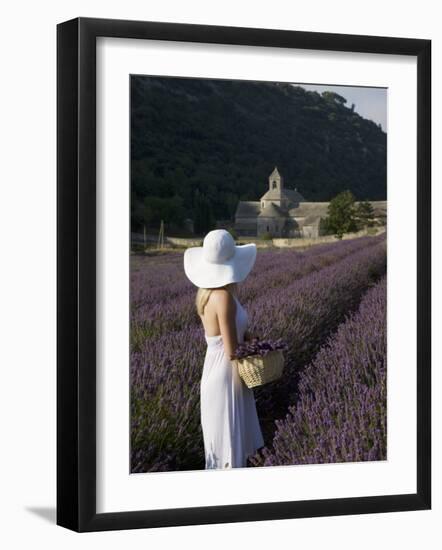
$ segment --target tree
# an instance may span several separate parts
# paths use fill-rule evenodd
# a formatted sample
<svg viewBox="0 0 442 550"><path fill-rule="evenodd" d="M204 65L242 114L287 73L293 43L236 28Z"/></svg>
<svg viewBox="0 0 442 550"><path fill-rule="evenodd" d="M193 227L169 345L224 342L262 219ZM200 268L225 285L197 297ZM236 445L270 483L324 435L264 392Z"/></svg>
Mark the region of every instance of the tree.
<svg viewBox="0 0 442 550"><path fill-rule="evenodd" d="M236 242L237 239L238 241L238 236L236 231L234 227L228 227L227 230Z"/></svg>
<svg viewBox="0 0 442 550"><path fill-rule="evenodd" d="M206 233L214 228L215 222L210 203L206 196L201 194L198 189L196 190L194 200L194 210L193 214L194 220L194 230L196 234L201 235Z"/></svg>
<svg viewBox="0 0 442 550"><path fill-rule="evenodd" d="M325 91L322 93L322 97L328 101L337 103L343 105L347 102L346 98L334 92L329 91Z"/></svg>
<svg viewBox="0 0 442 550"><path fill-rule="evenodd" d="M177 227L182 226L185 216L185 211L181 197L175 195L168 198L149 196L144 199L142 214L142 222L147 227L154 228L158 227L162 219L167 224L173 223Z"/></svg>
<svg viewBox="0 0 442 550"><path fill-rule="evenodd" d="M142 230L145 197L168 199L176 194L182 198L186 216L192 219L196 188L207 197L215 219L232 221L238 200L257 201L268 189L268 176L276 162L281 167L289 189L297 186L308 201L326 201L347 188L349 182L358 181L358 198L369 197L373 200L385 200L387 134L369 120L362 118L345 105L345 98L331 92L321 95L292 85L240 81L174 78L134 75L131 79L131 179L133 226ZM153 227L158 227L161 219L152 207ZM164 223L171 224L174 218L170 218ZM329 143L323 143L326 135Z"/></svg>
<svg viewBox="0 0 442 550"><path fill-rule="evenodd" d="M369 201L365 200L359 203L356 209L355 213L359 227L361 228L368 227L372 227L374 224L374 211L373 207Z"/></svg>
<svg viewBox="0 0 442 550"><path fill-rule="evenodd" d="M328 215L324 222L326 228L338 238L342 239L343 234L348 232L355 231L357 228L355 217L355 196L348 190L338 194L337 196L330 201L328 208Z"/></svg>

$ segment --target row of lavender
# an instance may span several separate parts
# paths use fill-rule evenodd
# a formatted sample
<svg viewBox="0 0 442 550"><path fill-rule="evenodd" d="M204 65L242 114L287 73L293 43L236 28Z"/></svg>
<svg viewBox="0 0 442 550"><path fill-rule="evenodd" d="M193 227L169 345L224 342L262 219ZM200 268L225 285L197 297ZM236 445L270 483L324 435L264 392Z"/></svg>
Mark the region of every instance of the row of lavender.
<svg viewBox="0 0 442 550"><path fill-rule="evenodd" d="M299 398L296 404L290 407L285 419L276 421L277 428L271 446L260 451L250 460L254 466L330 463L354 461L385 460L387 451L386 408L386 359L387 355L386 304L386 275L377 285L367 291L357 312L350 315L320 350L316 357L301 374L299 385Z"/></svg>
<svg viewBox="0 0 442 550"><path fill-rule="evenodd" d="M156 256L150 259L143 256L134 256L131 260L131 296L132 306L134 310L144 306L148 307L163 302L167 299L179 297L193 288L185 276L183 270L181 253L170 253L160 256ZM254 273L274 275L277 279L284 272L284 268L291 269L300 257L304 260L320 256L326 261L327 255L339 257L363 247L372 242L374 238L368 237L358 239L320 245L310 248L301 254L295 249L261 249L258 253ZM145 269L147 259L150 266L155 265L155 269ZM253 281L253 277L247 280L246 287Z"/></svg>
<svg viewBox="0 0 442 550"><path fill-rule="evenodd" d="M284 337L290 345L284 383L278 383L256 390L258 408L265 433L266 444L270 444L274 433L274 420L285 414L290 403L296 402L298 375L301 367L309 362L331 331L335 330L346 314L357 306L364 291L385 272L385 239L371 238L351 247L345 242L333 246L337 249L341 247L348 253L335 253L331 246L323 253L329 256L325 267L310 271L306 275L293 278L294 269L276 286L260 286L268 290L246 304L253 328L263 337ZM176 331L170 328L138 340L131 355L131 370L132 472L145 471L199 469L204 467L199 401L199 386L206 343L199 322L182 323ZM267 253L267 269L256 271L255 279L270 277L275 265L279 263L279 253L274 253L272 262L271 253ZM293 254L292 259L300 266L322 256L316 250L310 254ZM133 318L132 330L140 321L136 314ZM193 307L194 289L191 290L191 303ZM341 258L331 262L332 256ZM148 307L142 304L137 310ZM253 281L251 288L258 283Z"/></svg>
<svg viewBox="0 0 442 550"><path fill-rule="evenodd" d="M182 255L175 255L174 262L169 258L160 260L153 270L139 270L135 264L131 278L131 340L133 349L142 345L146 338L155 337L171 330L179 330L187 326L200 323L194 306L195 288L185 276L182 264ZM287 284L334 263L359 250L376 244L378 238L365 237L357 240L319 246L302 253L293 250L267 251L260 251L252 274L241 286L241 299L245 304L257 298L263 297L263 293L283 287Z"/></svg>
<svg viewBox="0 0 442 550"><path fill-rule="evenodd" d="M364 248L346 256L340 261L313 273L282 288L275 288L250 304L248 309L251 320L251 330L272 339L282 337L288 342L287 361L284 377L274 383L255 389L258 412L263 428L266 444L273 435L274 429L274 419L279 418L285 414L289 405L297 401L299 373L312 359L328 336L343 320L346 315L356 309L366 289L377 281L386 271L386 241L378 238L375 245Z"/></svg>

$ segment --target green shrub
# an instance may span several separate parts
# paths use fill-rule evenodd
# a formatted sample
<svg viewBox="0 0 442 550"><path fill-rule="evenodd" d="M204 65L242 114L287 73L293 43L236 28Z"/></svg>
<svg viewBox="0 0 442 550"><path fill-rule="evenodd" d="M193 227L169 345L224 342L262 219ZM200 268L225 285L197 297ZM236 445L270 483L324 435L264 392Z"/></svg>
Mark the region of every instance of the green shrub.
<svg viewBox="0 0 442 550"><path fill-rule="evenodd" d="M236 242L238 240L238 236L236 230L232 227L227 229L228 231Z"/></svg>

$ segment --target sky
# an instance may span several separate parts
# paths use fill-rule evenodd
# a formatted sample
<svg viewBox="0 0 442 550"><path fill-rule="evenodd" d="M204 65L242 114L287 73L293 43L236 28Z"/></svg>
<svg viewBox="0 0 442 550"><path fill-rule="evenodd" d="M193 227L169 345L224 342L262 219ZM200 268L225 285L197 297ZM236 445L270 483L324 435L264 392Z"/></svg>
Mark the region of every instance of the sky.
<svg viewBox="0 0 442 550"><path fill-rule="evenodd" d="M321 94L325 90L334 92L347 99L346 106L350 108L353 102L355 105L355 112L365 118L381 124L383 130L387 133L387 88L382 88L355 86L316 85L310 84L292 83L295 85L300 86L309 91L316 91Z"/></svg>

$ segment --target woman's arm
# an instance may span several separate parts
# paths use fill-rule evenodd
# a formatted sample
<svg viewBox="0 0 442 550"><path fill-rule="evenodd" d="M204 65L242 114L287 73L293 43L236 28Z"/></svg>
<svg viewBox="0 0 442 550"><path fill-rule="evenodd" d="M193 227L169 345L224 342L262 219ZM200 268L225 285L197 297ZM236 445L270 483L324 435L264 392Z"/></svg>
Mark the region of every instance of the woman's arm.
<svg viewBox="0 0 442 550"><path fill-rule="evenodd" d="M217 316L226 356L231 360L234 359L234 354L238 346L238 342L236 328L236 305L234 300L229 291L223 290L216 293L216 304L215 304Z"/></svg>

